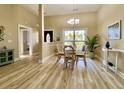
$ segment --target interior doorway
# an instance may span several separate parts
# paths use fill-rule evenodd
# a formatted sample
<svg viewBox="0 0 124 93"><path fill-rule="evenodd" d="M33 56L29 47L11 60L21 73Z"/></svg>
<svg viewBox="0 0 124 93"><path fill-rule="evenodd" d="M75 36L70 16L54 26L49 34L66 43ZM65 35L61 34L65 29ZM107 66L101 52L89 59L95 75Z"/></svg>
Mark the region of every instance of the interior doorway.
<svg viewBox="0 0 124 93"><path fill-rule="evenodd" d="M32 32L32 28L21 25L18 25L18 35L19 39L18 37L19 41L18 40L19 44L18 43L19 47L19 57L26 57L32 55L32 37L31 39Z"/></svg>

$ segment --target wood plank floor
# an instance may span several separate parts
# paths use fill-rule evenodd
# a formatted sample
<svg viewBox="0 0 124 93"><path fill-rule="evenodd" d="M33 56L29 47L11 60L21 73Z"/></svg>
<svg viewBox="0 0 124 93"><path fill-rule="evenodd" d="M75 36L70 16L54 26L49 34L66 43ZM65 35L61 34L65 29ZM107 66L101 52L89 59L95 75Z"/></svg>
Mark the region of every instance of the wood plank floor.
<svg viewBox="0 0 124 93"><path fill-rule="evenodd" d="M85 67L82 59L79 60L77 67L75 64L74 70L71 70L70 68L63 70L63 59L61 59L57 64L56 61L56 57L53 57L51 58L43 64L38 63L37 60L37 56L35 56L30 58L24 59L14 63L15 64L11 64L4 66L0 67L0 88L9 89L7 88L18 89L23 89L27 88L30 89L34 88L39 89L50 89L54 88L63 89L88 89L86 88L93 89L99 88L100 89L106 88L104 89L113 88L124 88L124 80L122 79L118 76L113 73L109 72L106 72L101 66L100 62L99 62L96 60L94 60L94 61L88 58L87 59L87 67Z"/></svg>

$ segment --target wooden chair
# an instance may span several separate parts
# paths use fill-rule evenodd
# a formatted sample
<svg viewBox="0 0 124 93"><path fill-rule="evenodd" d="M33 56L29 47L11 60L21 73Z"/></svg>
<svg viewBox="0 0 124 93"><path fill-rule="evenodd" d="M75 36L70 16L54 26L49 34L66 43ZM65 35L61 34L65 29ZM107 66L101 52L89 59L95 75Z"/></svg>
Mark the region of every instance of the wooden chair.
<svg viewBox="0 0 124 93"><path fill-rule="evenodd" d="M85 45L84 44L83 49L82 51L77 51L76 54L76 66L78 62L79 57L80 58L83 58L84 59L84 63L86 67L87 65L86 60L87 50L87 46Z"/></svg>
<svg viewBox="0 0 124 93"><path fill-rule="evenodd" d="M56 44L57 52L57 62L62 58L60 57L64 56L64 54L63 49L61 44Z"/></svg>
<svg viewBox="0 0 124 93"><path fill-rule="evenodd" d="M75 58L75 50L73 46L66 45L66 47L65 45L63 51L64 49L64 67L65 65L64 69L66 67L67 68L68 63L72 64L72 70L74 68Z"/></svg>

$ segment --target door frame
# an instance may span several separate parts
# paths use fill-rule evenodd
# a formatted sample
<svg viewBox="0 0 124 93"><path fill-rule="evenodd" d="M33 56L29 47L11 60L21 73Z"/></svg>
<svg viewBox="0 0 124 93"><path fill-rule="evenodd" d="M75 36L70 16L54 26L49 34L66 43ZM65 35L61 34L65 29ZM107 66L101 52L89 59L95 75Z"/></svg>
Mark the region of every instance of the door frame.
<svg viewBox="0 0 124 93"><path fill-rule="evenodd" d="M32 49L33 51L32 46L32 28L30 27L19 24L18 25L18 46L19 54L19 58L24 57L23 53L22 55L23 49L21 44L22 40L21 39L23 38L21 38L23 34L21 33L24 31L21 31L21 28L29 29L26 31L29 31L29 55L25 55L27 56L31 56L32 54Z"/></svg>

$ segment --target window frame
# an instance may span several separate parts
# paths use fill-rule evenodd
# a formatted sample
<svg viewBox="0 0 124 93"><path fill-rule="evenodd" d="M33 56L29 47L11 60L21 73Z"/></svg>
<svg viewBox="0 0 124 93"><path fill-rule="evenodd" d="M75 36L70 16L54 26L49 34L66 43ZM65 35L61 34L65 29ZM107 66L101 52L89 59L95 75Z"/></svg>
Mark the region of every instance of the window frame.
<svg viewBox="0 0 124 93"><path fill-rule="evenodd" d="M85 40L87 35L88 29L86 28L82 28L80 29L74 29L76 30L70 29L65 29L63 33L63 38L64 36L63 40L63 44L65 44L65 42L72 42L72 45L75 45L76 42L82 42L82 43L86 41L84 40L75 40L75 32L79 30L84 30L85 38ZM65 40L65 31L73 31L73 40Z"/></svg>

